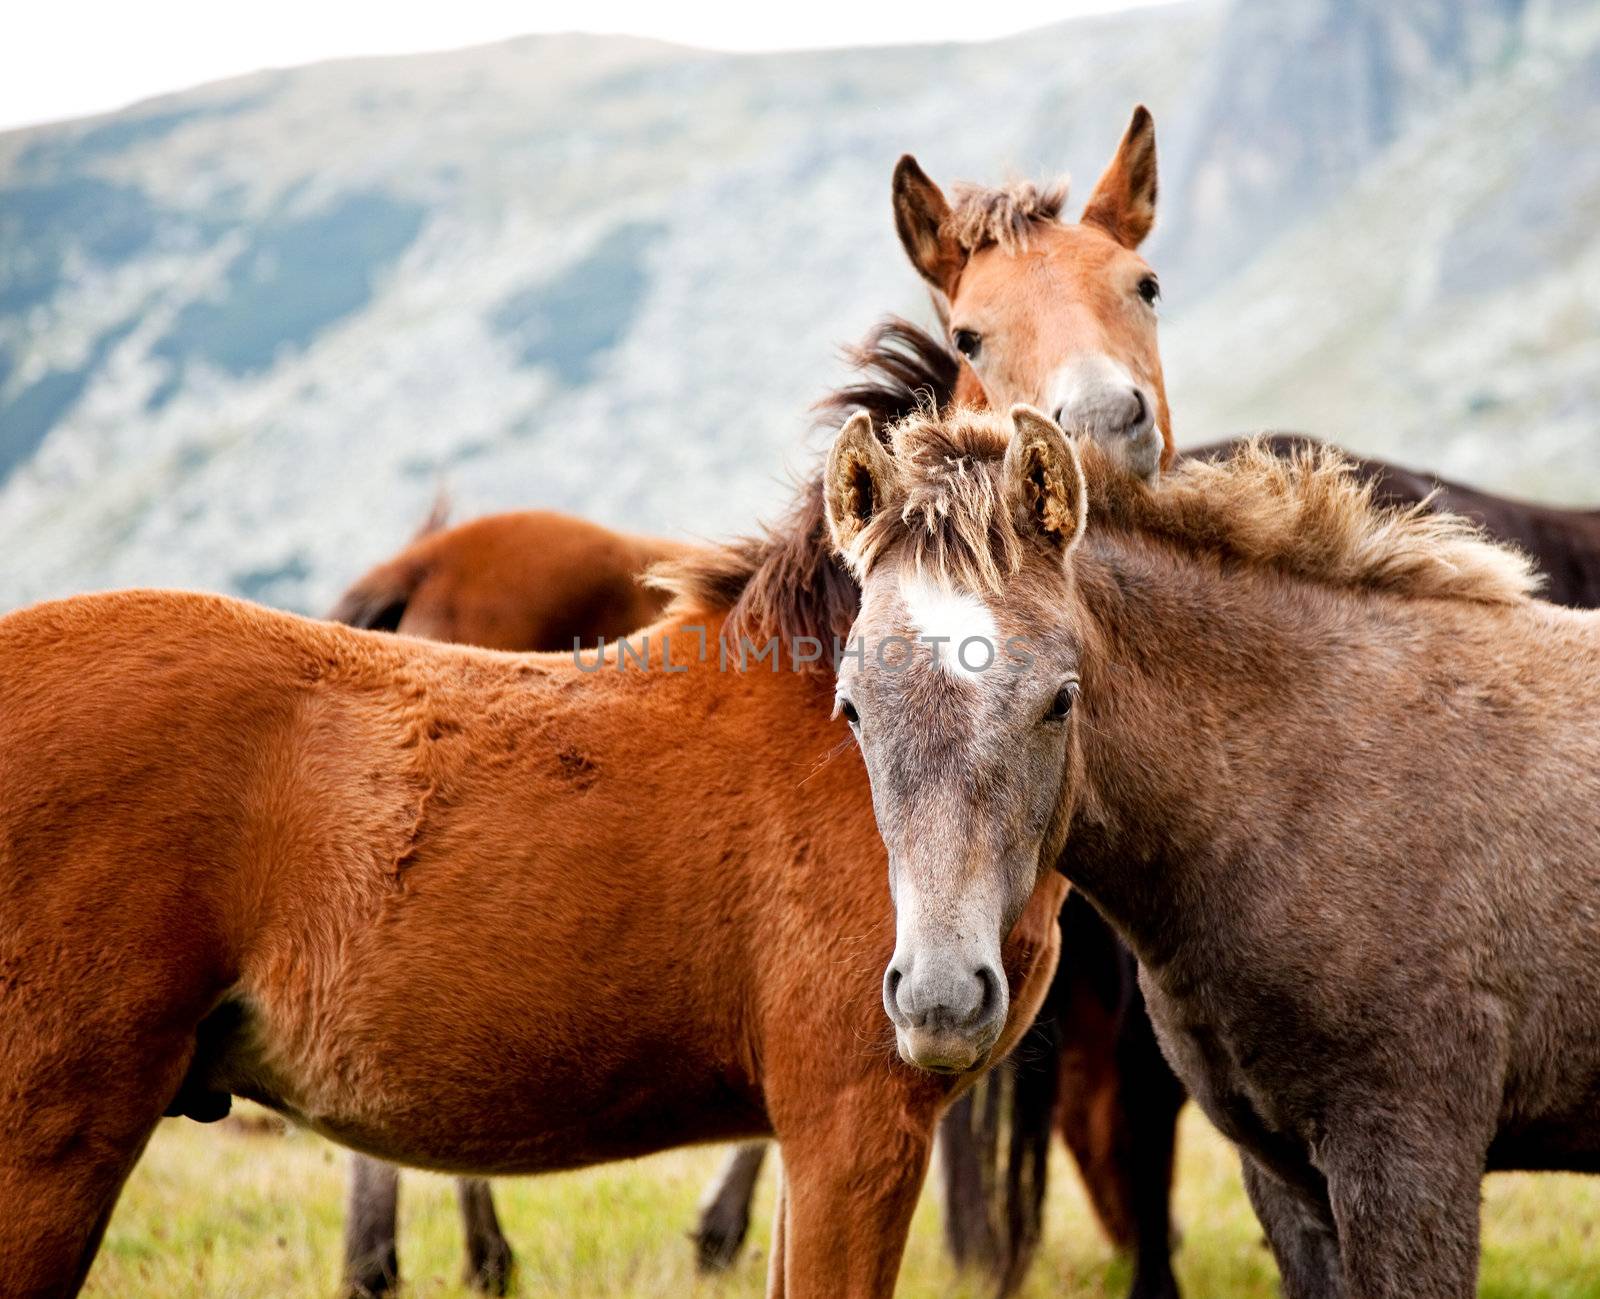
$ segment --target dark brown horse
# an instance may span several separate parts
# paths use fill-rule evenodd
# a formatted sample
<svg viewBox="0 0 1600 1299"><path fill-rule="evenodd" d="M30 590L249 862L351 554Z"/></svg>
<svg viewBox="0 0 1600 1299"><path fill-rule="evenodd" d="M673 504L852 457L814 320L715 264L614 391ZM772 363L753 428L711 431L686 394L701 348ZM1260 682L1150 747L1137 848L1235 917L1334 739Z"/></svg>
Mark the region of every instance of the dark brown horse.
<svg viewBox="0 0 1600 1299"><path fill-rule="evenodd" d="M1168 1282L1165 1238L1176 1120L1185 1093L1158 1048L1130 955L1080 893L1073 893L1062 911L1063 957L1042 1018L1011 1064L1019 1079L992 1072L971 1092L956 1101L941 1127L948 1232L954 1252L994 1268L1008 1286L1020 1279L1037 1236L1047 1162L1035 1135L1052 1119L1082 1168L1090 1199L1111 1237L1129 1248L1136 1258L1135 1294L1145 1276L1157 1295ZM1352 473L1370 483L1380 505L1411 505L1463 515L1532 557L1545 580L1540 593L1556 604L1584 608L1600 606L1600 513L1515 500L1377 460L1349 458ZM863 408L883 427L908 414L919 399L926 409L949 410L957 403L962 371L958 354L906 321L886 323L853 355L868 375L823 410L836 423ZM1302 434L1271 434L1258 443L1278 456L1291 457L1321 444ZM1177 460L1226 458L1252 439L1234 438L1180 453ZM999 1102L985 1093L1003 1087Z"/></svg>
<svg viewBox="0 0 1600 1299"><path fill-rule="evenodd" d="M876 812L903 900L895 969L930 972L910 1000L886 984L885 1001L910 1057L930 1007L957 1006L968 972L938 963L947 946L985 911L986 892L1040 856L1058 864L1130 942L1163 1047L1209 1116L1242 1150L1246 1188L1275 1253L1288 1299L1470 1299L1476 1292L1480 1182L1493 1169L1600 1171L1600 968L1594 960L1600 869L1600 615L1539 602L1531 562L1454 515L1382 507L1337 453L1303 447L1287 458L1248 444L1221 462L1184 461L1157 492L1127 477L1088 439L1075 447L1047 417L1020 406L1008 417L971 414L899 424L888 450L864 423L847 423L830 456L825 489L831 535L862 585L854 654L842 657L837 696L871 772ZM944 1018L940 1049L958 1059L967 1027Z"/></svg>

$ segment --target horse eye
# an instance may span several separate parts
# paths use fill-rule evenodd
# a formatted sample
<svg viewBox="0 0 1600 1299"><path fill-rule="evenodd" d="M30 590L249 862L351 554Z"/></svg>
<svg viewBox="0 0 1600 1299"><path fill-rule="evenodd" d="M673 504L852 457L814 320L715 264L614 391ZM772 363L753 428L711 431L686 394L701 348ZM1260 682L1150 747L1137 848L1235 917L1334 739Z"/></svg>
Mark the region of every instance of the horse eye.
<svg viewBox="0 0 1600 1299"><path fill-rule="evenodd" d="M859 714L851 701L846 699L840 701L839 710L849 725L853 727L859 725Z"/></svg>
<svg viewBox="0 0 1600 1299"><path fill-rule="evenodd" d="M1060 688L1055 695L1045 720L1050 721L1062 721L1069 715L1078 693L1079 687L1076 683L1067 683Z"/></svg>
<svg viewBox="0 0 1600 1299"><path fill-rule="evenodd" d="M1138 283L1138 293L1147 305L1153 305L1160 296L1160 288L1156 279L1152 276L1146 276Z"/></svg>
<svg viewBox="0 0 1600 1299"><path fill-rule="evenodd" d="M959 329L954 332L953 339L956 349L970 360L976 358L981 346L981 338L975 331Z"/></svg>

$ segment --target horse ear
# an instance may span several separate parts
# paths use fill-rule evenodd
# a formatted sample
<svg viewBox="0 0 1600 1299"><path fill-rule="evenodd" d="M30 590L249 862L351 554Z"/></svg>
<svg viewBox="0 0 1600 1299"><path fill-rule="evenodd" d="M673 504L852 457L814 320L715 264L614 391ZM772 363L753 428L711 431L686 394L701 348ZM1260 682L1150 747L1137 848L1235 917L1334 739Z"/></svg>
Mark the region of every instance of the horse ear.
<svg viewBox="0 0 1600 1299"><path fill-rule="evenodd" d="M1153 226L1157 193L1157 164L1153 118L1144 105L1138 105L1115 155L1097 184L1080 219L1082 223L1099 226L1124 246L1134 250L1141 244Z"/></svg>
<svg viewBox="0 0 1600 1299"><path fill-rule="evenodd" d="M1014 433L1006 452L1003 468L1007 488L1018 522L1060 548L1063 553L1069 552L1082 536L1087 514L1086 482L1077 450L1054 421L1029 405L1017 404L1009 411Z"/></svg>
<svg viewBox="0 0 1600 1299"><path fill-rule="evenodd" d="M896 227L903 246L913 265L928 283L948 298L952 296L966 260L964 252L946 227L950 209L942 191L922 170L911 154L901 156L894 172L892 191Z"/></svg>
<svg viewBox="0 0 1600 1299"><path fill-rule="evenodd" d="M824 507L831 541L859 578L864 575L866 557L857 553L856 543L882 508L895 471L892 457L879 440L868 414L857 412L840 429L828 454L824 477Z"/></svg>

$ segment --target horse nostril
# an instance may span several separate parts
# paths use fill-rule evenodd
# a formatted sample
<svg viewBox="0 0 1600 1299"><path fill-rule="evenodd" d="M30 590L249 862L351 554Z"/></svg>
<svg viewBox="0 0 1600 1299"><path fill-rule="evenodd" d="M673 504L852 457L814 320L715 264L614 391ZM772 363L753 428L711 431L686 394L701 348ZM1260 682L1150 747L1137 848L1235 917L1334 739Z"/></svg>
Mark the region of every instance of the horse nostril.
<svg viewBox="0 0 1600 1299"><path fill-rule="evenodd" d="M1143 393L1139 388L1133 388L1132 393L1134 408L1134 414L1129 423L1129 428L1139 428L1143 426L1148 416L1148 406Z"/></svg>
<svg viewBox="0 0 1600 1299"><path fill-rule="evenodd" d="M991 966L985 966L978 969L975 975L981 987L979 1004L971 1019L973 1023L982 1023L993 1017L999 1009L1001 997L1001 987L997 973Z"/></svg>
<svg viewBox="0 0 1600 1299"><path fill-rule="evenodd" d="M885 999L890 1005L898 1007L899 1003L897 995L902 979L902 974L899 969L892 966L888 969L885 978Z"/></svg>

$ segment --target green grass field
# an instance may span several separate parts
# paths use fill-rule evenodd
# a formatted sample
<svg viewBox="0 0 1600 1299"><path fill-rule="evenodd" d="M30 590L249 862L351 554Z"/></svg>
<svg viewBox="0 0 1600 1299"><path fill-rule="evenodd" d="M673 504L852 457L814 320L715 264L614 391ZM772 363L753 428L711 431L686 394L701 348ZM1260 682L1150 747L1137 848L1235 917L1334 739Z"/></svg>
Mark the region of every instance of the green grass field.
<svg viewBox="0 0 1600 1299"><path fill-rule="evenodd" d="M346 1153L240 1105L243 1120L204 1127L181 1119L164 1122L125 1192L85 1292L100 1299L249 1299L286 1296L328 1298L337 1279ZM767 1171L746 1256L735 1271L713 1280L696 1278L686 1236L702 1186L720 1162L719 1150L698 1149L571 1174L500 1182L496 1197L520 1263L515 1292L521 1296L662 1299L678 1296L753 1296L762 1294L773 1176ZM1485 1184L1485 1250L1481 1295L1501 1299L1600 1299L1600 1181L1573 1177L1497 1176ZM1190 1107L1183 1125L1178 1209L1185 1240L1178 1254L1179 1276L1189 1299L1249 1299L1276 1295L1275 1271L1241 1191L1233 1154ZM1057 1154L1045 1245L1023 1292L1034 1299L1076 1299L1123 1295L1129 1276L1093 1226L1070 1163ZM453 1191L447 1178L410 1173L402 1188L402 1268L414 1299L452 1299L469 1294L459 1283L461 1248ZM980 1299L985 1288L956 1274L942 1254L937 1205L931 1192L922 1199L898 1293L902 1296Z"/></svg>

